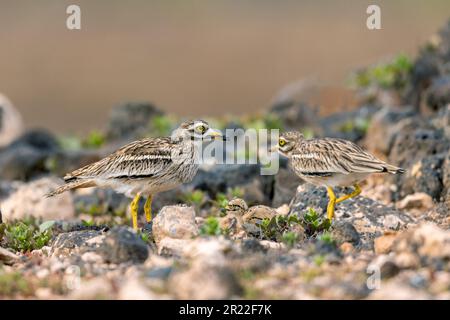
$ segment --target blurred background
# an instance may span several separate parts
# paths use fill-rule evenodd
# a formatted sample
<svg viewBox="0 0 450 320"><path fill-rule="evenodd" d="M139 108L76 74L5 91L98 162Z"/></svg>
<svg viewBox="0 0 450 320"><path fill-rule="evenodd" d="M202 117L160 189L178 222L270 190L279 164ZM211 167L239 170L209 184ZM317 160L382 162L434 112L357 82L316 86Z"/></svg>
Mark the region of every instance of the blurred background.
<svg viewBox="0 0 450 320"><path fill-rule="evenodd" d="M414 57L418 48L445 22L450 12L450 0L344 1L325 0L319 1L220 0L198 1L150 1L138 0L124 1L0 0L0 91L8 96L23 116L26 127L45 127L59 133L76 133L104 127L110 107L126 101L150 101L163 110L182 116L213 116L223 114L246 114L265 111L279 90L302 79L316 78L327 87L319 97L323 113L352 107L352 94L346 90L347 79L351 71L401 53ZM82 13L82 29L77 31L66 30L66 7L71 4L80 4ZM382 12L382 30L370 31L366 28L366 7L373 3L380 5Z"/></svg>

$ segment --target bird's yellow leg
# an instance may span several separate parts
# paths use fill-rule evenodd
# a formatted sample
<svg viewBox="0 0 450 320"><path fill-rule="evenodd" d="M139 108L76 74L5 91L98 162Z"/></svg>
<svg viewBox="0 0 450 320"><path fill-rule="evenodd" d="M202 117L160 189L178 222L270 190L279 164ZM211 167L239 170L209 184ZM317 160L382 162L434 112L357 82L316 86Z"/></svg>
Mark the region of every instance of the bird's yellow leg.
<svg viewBox="0 0 450 320"><path fill-rule="evenodd" d="M138 216L138 211L140 196L139 192L132 201L131 204L132 226L133 225L133 230L138 230L138 222L137 224Z"/></svg>
<svg viewBox="0 0 450 320"><path fill-rule="evenodd" d="M152 201L152 195L149 195L147 199L144 206L144 209L147 223L151 222L152 218L152 207L151 209Z"/></svg>
<svg viewBox="0 0 450 320"><path fill-rule="evenodd" d="M361 193L361 189L359 185L357 184L355 184L354 187L354 191L351 193L338 198L336 201L336 203L339 203L350 198L356 197L357 196Z"/></svg>
<svg viewBox="0 0 450 320"><path fill-rule="evenodd" d="M332 188L331 187L327 187L328 194L329 196L329 200L327 208L327 217L330 222L333 219L336 201L336 197Z"/></svg>

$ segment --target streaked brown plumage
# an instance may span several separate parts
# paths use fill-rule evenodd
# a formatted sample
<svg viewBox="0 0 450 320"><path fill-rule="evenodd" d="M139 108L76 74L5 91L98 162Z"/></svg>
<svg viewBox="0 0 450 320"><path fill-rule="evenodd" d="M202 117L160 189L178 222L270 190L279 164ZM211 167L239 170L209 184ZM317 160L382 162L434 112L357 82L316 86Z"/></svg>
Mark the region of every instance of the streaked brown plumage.
<svg viewBox="0 0 450 320"><path fill-rule="evenodd" d="M356 196L360 193L360 188L358 183L363 180L369 175L373 173L387 173L396 174L403 173L404 170L389 164L373 156L354 143L343 139L327 138L305 139L301 133L292 131L281 134L276 147L280 153L286 156L290 160L290 164L295 173L305 181L315 185L327 187L330 199L328 210L328 218L331 220L334 214L334 205L347 199ZM337 186L354 186L355 190L352 194L336 199L332 188Z"/></svg>
<svg viewBox="0 0 450 320"><path fill-rule="evenodd" d="M140 196L148 197L145 207L147 220L151 220L151 199L154 194L174 188L181 184L188 182L194 177L198 169L198 157L200 144L203 139L221 137L220 132L211 128L204 120L184 122L172 133L171 137L147 138L129 143L105 158L76 170L63 177L66 183L46 196L53 196L71 189L90 187L108 187L135 199L132 203L133 227L137 229L137 204Z"/></svg>

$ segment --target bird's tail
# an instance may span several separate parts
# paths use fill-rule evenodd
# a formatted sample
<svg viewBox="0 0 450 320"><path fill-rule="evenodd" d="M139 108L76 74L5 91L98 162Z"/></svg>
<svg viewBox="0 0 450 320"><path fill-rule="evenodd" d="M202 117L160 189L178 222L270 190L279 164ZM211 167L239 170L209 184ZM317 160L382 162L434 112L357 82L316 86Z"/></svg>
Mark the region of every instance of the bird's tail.
<svg viewBox="0 0 450 320"><path fill-rule="evenodd" d="M393 174L401 174L405 173L406 170L402 168L387 164L386 163L383 167L383 172L387 172Z"/></svg>
<svg viewBox="0 0 450 320"><path fill-rule="evenodd" d="M66 191L74 189L90 187L95 186L94 182L90 180L76 180L78 181L69 182L65 184L46 194L45 193L45 197L51 197L62 193Z"/></svg>

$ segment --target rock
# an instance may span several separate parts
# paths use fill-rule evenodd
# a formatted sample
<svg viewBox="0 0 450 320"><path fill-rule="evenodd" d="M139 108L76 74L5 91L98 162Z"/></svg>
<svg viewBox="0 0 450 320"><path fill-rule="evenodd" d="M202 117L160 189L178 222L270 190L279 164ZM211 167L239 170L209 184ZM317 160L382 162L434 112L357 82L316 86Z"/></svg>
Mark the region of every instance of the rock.
<svg viewBox="0 0 450 320"><path fill-rule="evenodd" d="M397 255L396 259L398 266L409 267L415 267L419 264L423 266L432 266L438 270L448 270L449 266L450 250L450 231L441 229L434 224L428 223L422 223L416 228L406 231L399 235L392 249Z"/></svg>
<svg viewBox="0 0 450 320"><path fill-rule="evenodd" d="M57 187L61 184L61 180L53 177L45 177L21 185L16 191L3 201L2 208L3 217L6 221L14 219L22 219L28 216L39 217L45 220L62 219L70 219L74 217L75 213L72 196L70 192L64 193L54 197L46 198L44 195Z"/></svg>
<svg viewBox="0 0 450 320"><path fill-rule="evenodd" d="M373 300L425 300L430 299L430 295L424 292L401 283L390 282L388 283L383 283L378 290L374 290L366 299Z"/></svg>
<svg viewBox="0 0 450 320"><path fill-rule="evenodd" d="M421 54L418 57L414 63L411 72L411 82L407 91L406 98L407 102L413 105L417 111L418 109L419 111L424 94L424 91L428 88L432 81L432 79L439 75L442 64L441 60L436 54L434 50L422 50Z"/></svg>
<svg viewBox="0 0 450 320"><path fill-rule="evenodd" d="M396 234L394 233L388 233L384 235L376 238L375 237L374 244L374 250L376 254L385 254L390 252L393 246L394 242L396 238Z"/></svg>
<svg viewBox="0 0 450 320"><path fill-rule="evenodd" d="M194 189L202 190L208 193L212 199L216 198L217 193L225 193L231 188L239 187L243 189L244 193L244 199L250 205L258 203L268 205L271 201L270 196L272 192L274 176L270 175L261 175L261 166L256 164L236 165L219 165L200 168L197 174L190 185Z"/></svg>
<svg viewBox="0 0 450 320"><path fill-rule="evenodd" d="M118 226L111 229L106 235L104 240L100 246L96 251L101 254L105 262L118 264L126 262L141 263L145 261L149 255L148 248L146 244L141 237L127 227Z"/></svg>
<svg viewBox="0 0 450 320"><path fill-rule="evenodd" d="M93 163L99 160L108 154L102 149L83 149L79 150L60 150L46 159L46 165L47 169L57 176L64 176L66 173L71 172L86 165Z"/></svg>
<svg viewBox="0 0 450 320"><path fill-rule="evenodd" d="M136 277L132 277L127 279L124 284L120 287L117 298L120 300L151 300L155 299L155 295L144 285L142 281Z"/></svg>
<svg viewBox="0 0 450 320"><path fill-rule="evenodd" d="M318 111L313 109L305 103L301 102L297 103L297 102L290 100L282 101L272 106L269 113L282 121L284 131L285 130L303 130L306 128L310 128L315 127L318 119Z"/></svg>
<svg viewBox="0 0 450 320"><path fill-rule="evenodd" d="M351 243L347 242L342 243L339 247L339 248L344 254L348 254L354 251L354 247Z"/></svg>
<svg viewBox="0 0 450 320"><path fill-rule="evenodd" d="M124 104L123 104L116 107L112 110L108 124L107 136L111 139L132 139L137 138L142 134L149 131L151 124L151 119L155 117L164 114L150 103L144 102L129 102Z"/></svg>
<svg viewBox="0 0 450 320"><path fill-rule="evenodd" d="M372 117L379 109L379 107L371 105L364 105L357 109L350 111L338 112L322 118L319 122L323 132L319 135L326 137L331 137L344 139L353 141L355 142L361 140L365 135L367 131L368 125Z"/></svg>
<svg viewBox="0 0 450 320"><path fill-rule="evenodd" d="M339 245L343 244L344 243L350 243L354 245L358 244L360 240L360 238L359 234L355 228L351 223L347 222L336 222L333 226L331 233L332 237L337 243Z"/></svg>
<svg viewBox="0 0 450 320"><path fill-rule="evenodd" d="M7 265L11 265L18 261L19 260L19 256L8 250L1 247L0 248L0 262Z"/></svg>
<svg viewBox="0 0 450 320"><path fill-rule="evenodd" d="M398 131L394 138L389 156L390 163L394 163L404 168L408 168L411 165L424 158L431 155L435 155L443 152L447 152L450 144L444 135L442 130L436 130L433 126L426 122L421 118L413 117L415 118L407 118L400 121L397 126Z"/></svg>
<svg viewBox="0 0 450 320"><path fill-rule="evenodd" d="M227 255L231 254L234 250L234 248L231 241L221 237L218 238L199 238L189 242L185 249L185 256L188 258L200 263L200 262L204 265L221 266L225 266L227 262Z"/></svg>
<svg viewBox="0 0 450 320"><path fill-rule="evenodd" d="M438 200L443 190L442 177L443 173L442 168L445 156L450 148L450 142L444 135L443 130L437 130L428 124L413 121L400 128L394 140L389 157L389 162L406 169L406 174L395 176L396 183L399 187L399 196L404 197L409 194L417 192L424 192Z"/></svg>
<svg viewBox="0 0 450 320"><path fill-rule="evenodd" d="M114 298L114 289L113 285L110 280L109 280L104 277L99 277L86 281L81 281L80 286L70 293L69 296L70 299L82 300L105 299L110 299Z"/></svg>
<svg viewBox="0 0 450 320"><path fill-rule="evenodd" d="M28 180L39 175L50 172L48 167L45 161L55 154L59 149L59 144L54 136L45 131L39 130L35 130L26 133L7 146L0 149L0 178L8 180Z"/></svg>
<svg viewBox="0 0 450 320"><path fill-rule="evenodd" d="M19 136L23 131L24 127L21 115L11 102L7 97L0 93L0 147L6 146Z"/></svg>
<svg viewBox="0 0 450 320"><path fill-rule="evenodd" d="M66 256L77 250L82 246L86 244L87 241L91 239L99 236L102 234L100 231L92 230L85 230L81 231L76 231L61 233L57 235L55 239L52 240L51 245L52 249L51 256Z"/></svg>
<svg viewBox="0 0 450 320"><path fill-rule="evenodd" d="M416 217L420 215L433 208L434 206L433 200L429 194L425 193L415 193L407 196L396 204L398 209L407 211Z"/></svg>
<svg viewBox="0 0 450 320"><path fill-rule="evenodd" d="M382 279L386 279L391 278L395 276L401 271L400 269L393 261L387 260L381 266L380 271L380 275Z"/></svg>
<svg viewBox="0 0 450 320"><path fill-rule="evenodd" d="M244 252L248 253L252 253L259 252L266 253L267 251L267 247L262 246L259 240L252 238L248 238L250 239L244 239L241 244L241 248Z"/></svg>
<svg viewBox="0 0 450 320"><path fill-rule="evenodd" d="M376 155L382 155L386 156L389 154L395 135L398 130L397 125L400 120L414 116L416 113L412 107L405 107L400 109L396 108L389 108L385 107L375 113L372 118L368 127L365 142L368 151Z"/></svg>
<svg viewBox="0 0 450 320"><path fill-rule="evenodd" d="M156 243L158 244L164 237L168 237L178 239L189 239L197 235L198 235L198 227L195 222L195 211L193 207L179 205L177 206L167 206L163 207L156 217L153 220L152 232Z"/></svg>
<svg viewBox="0 0 450 320"><path fill-rule="evenodd" d="M435 112L442 108L446 107L450 102L450 75L445 75L433 79L431 84L429 88L427 89L425 93L427 105L431 111Z"/></svg>
<svg viewBox="0 0 450 320"><path fill-rule="evenodd" d="M334 222L332 223L338 226L342 223L349 223L355 228L360 238L359 247L367 249L373 249L373 241L375 237L381 235L386 231L386 227L390 227L396 230L404 228L415 220L412 217L392 207L384 205L380 203L362 196L346 200L336 205ZM328 202L328 196L325 188L316 187L308 184L299 186L298 190L290 205L291 210L291 214L296 214L302 220L308 208L313 208L323 219L326 215L326 209ZM335 188L336 195L339 196L343 194L339 188ZM391 217L395 217L395 221L391 221ZM354 232L349 232L349 234L354 234L356 239Z"/></svg>
<svg viewBox="0 0 450 320"><path fill-rule="evenodd" d="M444 160L444 154L439 154L425 157L417 162L412 166L410 171L407 169L407 173L397 178L400 182L401 186L399 195L403 197L409 194L416 193L426 193L436 200L440 200L441 195L443 191L442 174L442 167Z"/></svg>
<svg viewBox="0 0 450 320"><path fill-rule="evenodd" d="M169 280L169 291L173 293L177 299L210 300L228 299L239 296L242 292L242 288L236 278L233 272L227 267L206 265L201 262L194 262L192 266L186 271L177 273L171 276Z"/></svg>
<svg viewBox="0 0 450 320"><path fill-rule="evenodd" d="M442 181L444 189L444 194L450 192L450 149L446 154L442 169Z"/></svg>
<svg viewBox="0 0 450 320"><path fill-rule="evenodd" d="M175 239L168 237L164 237L159 241L158 246L158 254L164 256L170 256L181 257L183 256L185 252L185 248L187 247L191 240L185 239Z"/></svg>
<svg viewBox="0 0 450 320"><path fill-rule="evenodd" d="M280 168L274 179L274 193L272 201L272 207L278 207L284 204L289 204L296 192L297 186L303 183L303 181L289 169L280 167Z"/></svg>

